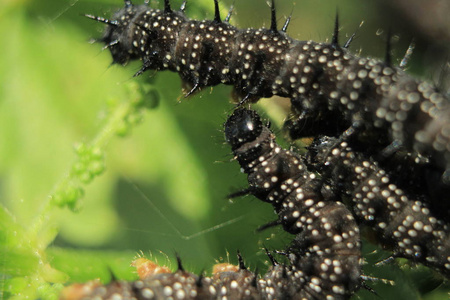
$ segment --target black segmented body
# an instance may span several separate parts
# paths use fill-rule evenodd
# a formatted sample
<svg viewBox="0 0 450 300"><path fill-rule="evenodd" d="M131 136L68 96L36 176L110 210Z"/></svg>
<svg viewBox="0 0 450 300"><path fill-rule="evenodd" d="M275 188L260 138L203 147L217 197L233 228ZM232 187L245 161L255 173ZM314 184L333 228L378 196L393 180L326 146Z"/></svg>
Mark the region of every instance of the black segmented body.
<svg viewBox="0 0 450 300"><path fill-rule="evenodd" d="M115 281L105 286L93 286L85 285L82 289L82 297L74 297L75 295L66 293L66 299L109 299L113 300L130 299L318 299L347 299L349 291L337 283L331 282L326 286L319 285L321 278L312 276L308 281L302 270L293 265L292 266L274 265L263 278L258 278L256 274L245 269L235 271L218 273L211 277L200 277L194 274L181 270L171 273L154 275L142 280L132 282L120 281ZM343 271L340 260L324 259L317 268L326 268ZM308 264L301 264L297 267L304 267L308 272L315 267Z"/></svg>
<svg viewBox="0 0 450 300"><path fill-rule="evenodd" d="M203 277L181 270L171 273L155 274L144 279L132 282L120 281L115 281L105 286L93 286L85 285L81 293L82 297L74 297L73 293L67 295L65 299L112 299L116 300L127 299L223 299L227 297L230 299L271 299L261 297L257 291L257 280L255 274L245 269L234 272L225 272L216 274L214 277Z"/></svg>
<svg viewBox="0 0 450 300"><path fill-rule="evenodd" d="M234 154L241 166L243 172L248 174L249 187L248 192L260 199L272 204L279 217L279 222L288 233L297 235L290 249L294 255L294 265L298 270L299 274L291 284L292 289L308 295L307 299L313 298L324 299L328 297L339 297L351 295L360 284L360 249L359 230L351 214L342 203L335 201L330 193L321 190L322 181L309 171L300 156L282 148L276 144L275 137L269 129L264 126L255 111L243 109L237 109L229 118L225 125L225 133L227 141L231 146ZM317 291L301 290L312 283L318 287ZM298 294L288 293L290 297Z"/></svg>
<svg viewBox="0 0 450 300"><path fill-rule="evenodd" d="M162 11L143 5L135 6L125 0L126 6L115 14L112 21L91 17L109 24L102 41L107 44L115 62L123 64L133 59L139 59L144 63L141 72L150 69L175 71L191 89L190 93L207 86L213 86L220 83L233 85L238 95L246 99L253 100L274 95L292 98L293 110L299 112L299 123L314 120L316 124L333 118L337 120L339 132L350 126L355 127L357 135L364 136L358 141L379 150L394 144L393 151L404 148L410 153L419 153L430 158L433 168L437 168L441 174L446 170L444 181L450 186L450 107L448 99L431 84L412 78L399 69L374 59L355 57L336 43L328 44L295 40L275 28L267 29L239 29L220 21L220 16L210 21L188 20L183 13L171 10L166 0L166 9ZM318 126L311 134L326 134L328 129ZM369 133L370 138L364 138Z"/></svg>
<svg viewBox="0 0 450 300"><path fill-rule="evenodd" d="M355 152L346 141L342 141L336 138L323 137L315 140L308 153L313 169L320 171L322 178L330 181L330 185L335 187L340 195L351 199L353 212L358 221L374 229L382 245L386 248L393 250L395 257L404 257L416 262L432 267L450 279L450 230L447 223L441 219L430 209L428 204L420 200L417 195L411 196L395 184L395 180L390 179L390 174L380 167L377 162L359 152Z"/></svg>

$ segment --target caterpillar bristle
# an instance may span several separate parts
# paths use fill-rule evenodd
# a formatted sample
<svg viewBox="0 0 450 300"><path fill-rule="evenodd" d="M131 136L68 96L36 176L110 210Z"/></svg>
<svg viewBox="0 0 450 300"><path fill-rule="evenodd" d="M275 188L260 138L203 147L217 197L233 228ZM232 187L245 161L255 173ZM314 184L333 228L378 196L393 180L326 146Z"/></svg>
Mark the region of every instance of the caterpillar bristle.
<svg viewBox="0 0 450 300"><path fill-rule="evenodd" d="M214 12L215 10L214 17L214 21L218 23L221 23L222 22L221 19L219 5L218 0L214 0Z"/></svg>
<svg viewBox="0 0 450 300"><path fill-rule="evenodd" d="M331 44L335 46L335 47L339 47L339 16L337 10L336 12L334 25L334 29Z"/></svg>
<svg viewBox="0 0 450 300"><path fill-rule="evenodd" d="M238 248L237 252L238 264L240 270L247 270L247 267L245 265L244 260L241 253Z"/></svg>
<svg viewBox="0 0 450 300"><path fill-rule="evenodd" d="M347 40L342 48L347 49L348 49L356 36L357 33L359 29L363 26L364 22L362 21L359 25L358 27L351 35Z"/></svg>
<svg viewBox="0 0 450 300"><path fill-rule="evenodd" d="M185 13L187 2L187 0L184 0L181 5L180 8L180 12Z"/></svg>
<svg viewBox="0 0 450 300"><path fill-rule="evenodd" d="M281 30L281 31L285 33L286 31L287 33L287 30L291 21L292 15L289 15L286 19L286 20Z"/></svg>
<svg viewBox="0 0 450 300"><path fill-rule="evenodd" d="M112 26L118 26L119 24L119 22L115 20L110 20L102 17L96 16L89 14L84 14L83 16L95 21L106 24Z"/></svg>
<svg viewBox="0 0 450 300"><path fill-rule="evenodd" d="M245 196L251 194L251 190L249 189L244 189L230 194L225 198L229 199L233 199L238 197Z"/></svg>
<svg viewBox="0 0 450 300"><path fill-rule="evenodd" d="M228 13L225 19L224 20L225 23L229 23L230 20L233 13L234 7L234 5L231 5L229 9Z"/></svg>
<svg viewBox="0 0 450 300"><path fill-rule="evenodd" d="M272 266L276 266L279 265L278 261L276 261L276 260L270 251L266 248L264 248L266 256L268 257L272 265Z"/></svg>
<svg viewBox="0 0 450 300"><path fill-rule="evenodd" d="M164 12L167 13L171 13L172 11L170 3L170 0L164 0Z"/></svg>
<svg viewBox="0 0 450 300"><path fill-rule="evenodd" d="M256 231L259 232L261 232L267 229L278 226L282 225L282 221L279 219L272 221L262 225L259 227L258 227Z"/></svg>
<svg viewBox="0 0 450 300"><path fill-rule="evenodd" d="M176 254L177 266L177 271L185 271L182 263L181 258L178 254Z"/></svg>
<svg viewBox="0 0 450 300"><path fill-rule="evenodd" d="M202 288L203 286L203 279L205 278L204 275L204 271L201 271L198 276L197 280L195 282L197 288Z"/></svg>
<svg viewBox="0 0 450 300"><path fill-rule="evenodd" d="M271 21L270 30L274 32L278 32L277 24L276 9L275 4L275 0L272 0L271 3Z"/></svg>
<svg viewBox="0 0 450 300"><path fill-rule="evenodd" d="M133 6L132 1L130 0L124 0L124 2L125 8L129 8L129 7Z"/></svg>
<svg viewBox="0 0 450 300"><path fill-rule="evenodd" d="M104 46L102 47L102 51L106 50L120 43L119 42L118 40L117 40L113 40L115 41L110 42Z"/></svg>

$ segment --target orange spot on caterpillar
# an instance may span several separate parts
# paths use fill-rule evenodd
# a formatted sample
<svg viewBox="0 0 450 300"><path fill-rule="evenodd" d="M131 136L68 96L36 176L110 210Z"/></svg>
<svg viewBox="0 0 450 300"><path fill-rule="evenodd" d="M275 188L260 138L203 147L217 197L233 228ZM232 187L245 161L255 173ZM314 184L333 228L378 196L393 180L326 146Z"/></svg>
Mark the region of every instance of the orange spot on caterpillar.
<svg viewBox="0 0 450 300"><path fill-rule="evenodd" d="M140 279L144 279L152 276L157 274L170 273L171 273L171 270L166 266L161 266L154 262L145 258L138 258L131 263L131 266L135 267L140 278Z"/></svg>

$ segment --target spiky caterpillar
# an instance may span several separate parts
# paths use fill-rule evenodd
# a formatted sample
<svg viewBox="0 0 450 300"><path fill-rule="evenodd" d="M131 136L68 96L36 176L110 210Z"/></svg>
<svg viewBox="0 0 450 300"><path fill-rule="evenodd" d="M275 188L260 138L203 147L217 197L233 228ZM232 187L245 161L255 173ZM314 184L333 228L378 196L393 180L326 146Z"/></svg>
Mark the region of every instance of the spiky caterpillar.
<svg viewBox="0 0 450 300"><path fill-rule="evenodd" d="M310 172L300 156L277 145L274 134L263 124L255 111L243 109L237 109L228 119L225 125L225 136L243 172L248 175L249 188L235 195L249 193L264 201L272 204L279 218L274 224L282 225L285 231L297 235L290 249L295 252L299 251L296 264L300 275L300 282L314 282L320 289L320 293L313 297L324 298L328 296L335 297L342 295L350 295L360 286L360 249L359 230L351 214L342 203L335 201L332 193L322 188L323 182ZM339 268L331 268L330 261L339 262ZM298 289L298 283L293 282L293 289Z"/></svg>
<svg viewBox="0 0 450 300"><path fill-rule="evenodd" d="M110 50L115 63L126 64L129 60L138 59L144 63L138 74L150 69L159 70L170 70L178 73L188 87L188 95L204 87L216 85L220 83L233 85L242 102L277 95L291 98L293 107L299 116L295 122L302 124L311 122L329 125L313 127L310 134L328 134L331 125L324 121L335 119L332 129L340 133L349 126L354 127L360 143L372 147L376 151L388 148L385 154L405 148L408 153L419 153L430 158L432 166L444 174L443 181L450 186L450 107L448 99L431 84L416 80L388 63L372 59L355 57L338 44L338 32L337 28L331 44L294 40L285 34L285 27L280 32L276 25L275 9L272 3L272 26L268 29L238 29L221 20L217 7L214 20L197 21L188 19L182 11L173 11L168 0L164 1L166 7L163 11L143 5L135 5L126 0L125 7L117 12L111 20L89 16L108 25L102 40Z"/></svg>
<svg viewBox="0 0 450 300"><path fill-rule="evenodd" d="M386 170L382 169L377 162L361 153L353 150L348 143L337 138L323 137L316 139L310 147L308 153L308 159L312 165L311 168L321 173L323 180L327 180L331 186L335 187L336 191L343 198L347 197L351 199L353 212L359 222L374 229L382 245L394 252L394 257L404 257L431 267L450 278L450 229L448 224L441 219L430 209L428 204L420 199L415 195L411 196L397 186Z"/></svg>

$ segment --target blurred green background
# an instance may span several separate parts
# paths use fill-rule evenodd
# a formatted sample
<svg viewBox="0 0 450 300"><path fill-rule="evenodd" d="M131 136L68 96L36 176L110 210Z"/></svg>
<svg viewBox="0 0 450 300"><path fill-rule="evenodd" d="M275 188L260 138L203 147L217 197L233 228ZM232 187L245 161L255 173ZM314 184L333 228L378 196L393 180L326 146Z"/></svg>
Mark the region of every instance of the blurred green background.
<svg viewBox="0 0 450 300"><path fill-rule="evenodd" d="M129 263L140 252L163 263L170 263L178 252L188 269L197 272L209 270L216 261L236 262L236 249L240 250L250 268L263 267L267 260L261 248L284 249L291 238L278 228L255 234L256 227L275 218L270 206L250 197L228 201L225 196L247 185L223 140L222 124L234 107L229 101L231 88L220 86L187 99L181 98L181 83L176 74L166 72L159 74L149 72L136 79L131 76L140 68L137 62L124 67L111 65L110 53L101 50L102 45L88 43L91 38L100 37L104 26L80 16L85 13L108 17L123 5L121 1L3 0L0 4L0 35L2 39L0 62L0 201L2 208L0 221L0 298L55 298L62 284L100 278L105 282L113 275L126 279L136 278ZM390 26L394 34L394 60L401 59L413 37L417 46L409 68L412 73L436 81L449 52L449 23L438 18L440 10L429 3L416 6L414 0L404 7L401 0L394 4L389 1L281 1L277 2L279 25L292 13L292 21L288 33L296 39L330 40L336 9L341 18L341 41L345 40L365 21L350 49L362 55L384 56L386 32ZM366 242L366 275L395 281L395 287L380 281L370 284L383 299L441 299L448 296L449 286L440 286L441 280L426 268L411 268L401 262L371 267L388 255ZM95 144L106 170L84 187L84 196L77 204L77 212L54 205L49 199L76 167L78 162L75 147L78 143ZM232 23L241 27L268 27L270 11L264 0L224 1L222 15L226 14L231 3L236 3ZM114 118L130 100L130 85L137 82L151 93L144 93L154 108L124 117L134 120L131 125ZM190 0L186 13L193 18L212 18L213 0ZM280 124L284 116L276 106L277 100L266 101L259 107ZM378 299L374 294L362 290L358 296L365 299ZM126 137L112 137L108 134L112 129ZM426 17L418 21L413 17L418 14ZM436 9L430 21L427 12ZM172 0L176 8L182 1ZM162 4L151 1L154 7Z"/></svg>

